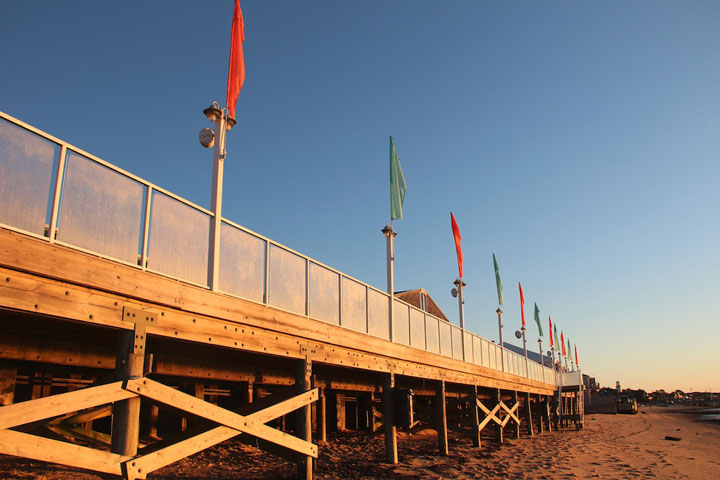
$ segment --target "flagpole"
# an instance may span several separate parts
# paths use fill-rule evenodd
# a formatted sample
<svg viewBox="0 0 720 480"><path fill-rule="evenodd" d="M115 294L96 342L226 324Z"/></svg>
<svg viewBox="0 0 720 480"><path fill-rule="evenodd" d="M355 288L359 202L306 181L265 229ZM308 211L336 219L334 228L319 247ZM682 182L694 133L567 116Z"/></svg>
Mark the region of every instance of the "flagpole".
<svg viewBox="0 0 720 480"><path fill-rule="evenodd" d="M528 358L528 354L526 340L526 330L525 326L522 326L521 330L522 334L523 342L524 353L526 361L526 373L528 372L529 368Z"/></svg>
<svg viewBox="0 0 720 480"><path fill-rule="evenodd" d="M499 339L501 351L501 365L502 371L505 371L504 364L504 352L503 333L503 329L502 314L503 312L499 306L496 312L498 316L499 335Z"/></svg>
<svg viewBox="0 0 720 480"><path fill-rule="evenodd" d="M394 314L394 262L394 238L397 234L393 231L392 222L386 225L381 231L386 237L387 251L387 290L390 298L389 305L389 338L392 342L394 338Z"/></svg>
<svg viewBox="0 0 720 480"><path fill-rule="evenodd" d="M463 361L466 361L465 354L465 332L464 309L464 288L467 284L463 280L459 277L455 280L454 284L457 288L458 292L459 314L460 327L462 332L461 338L461 342L463 357Z"/></svg>
<svg viewBox="0 0 720 480"><path fill-rule="evenodd" d="M538 339L539 346L539 350L541 362L541 364L544 368L544 359L542 345L542 340L540 336Z"/></svg>
<svg viewBox="0 0 720 480"><path fill-rule="evenodd" d="M216 291L218 287L219 267L220 233L222 214L222 197L224 168L226 131L228 123L226 109L220 110L218 105L215 103L210 107L204 110L205 115L215 124L215 140L213 155L213 168L211 202L212 220L209 238L208 285L212 291Z"/></svg>

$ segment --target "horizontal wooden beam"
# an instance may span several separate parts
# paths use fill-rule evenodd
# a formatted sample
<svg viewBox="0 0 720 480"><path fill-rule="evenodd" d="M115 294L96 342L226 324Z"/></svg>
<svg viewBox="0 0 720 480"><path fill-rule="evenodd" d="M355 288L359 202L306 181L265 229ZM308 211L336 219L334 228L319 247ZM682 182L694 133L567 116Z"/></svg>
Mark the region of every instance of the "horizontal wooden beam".
<svg viewBox="0 0 720 480"><path fill-rule="evenodd" d="M2 430L0 434L0 453L60 464L116 475L122 475L121 465L131 458L123 456L68 443L10 430Z"/></svg>

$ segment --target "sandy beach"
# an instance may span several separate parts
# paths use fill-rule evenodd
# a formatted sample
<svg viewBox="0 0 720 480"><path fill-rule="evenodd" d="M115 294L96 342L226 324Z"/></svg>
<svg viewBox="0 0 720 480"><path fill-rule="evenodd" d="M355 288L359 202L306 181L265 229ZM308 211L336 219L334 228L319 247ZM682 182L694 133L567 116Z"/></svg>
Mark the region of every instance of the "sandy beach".
<svg viewBox="0 0 720 480"><path fill-rule="evenodd" d="M567 479L575 478L602 479L645 478L680 479L720 479L720 425L699 420L698 414L682 413L682 408L641 407L640 414L633 416L596 414L586 416L586 428L581 431L546 432L532 437L523 434L520 439L506 438L504 445L498 445L488 436L484 440L482 449L473 448L469 440L451 432L449 457L436 455L436 433L428 429L411 434L399 433L399 465L383 464L383 438L381 434L345 433L331 435L328 443L321 446L316 475L317 479L371 479L375 478L482 479L510 478ZM200 479L294 479L295 465L237 442L230 441L151 474L149 478L159 480ZM0 458L0 479L99 480L100 476L64 467L5 456ZM681 439L676 441L666 440L666 435Z"/></svg>

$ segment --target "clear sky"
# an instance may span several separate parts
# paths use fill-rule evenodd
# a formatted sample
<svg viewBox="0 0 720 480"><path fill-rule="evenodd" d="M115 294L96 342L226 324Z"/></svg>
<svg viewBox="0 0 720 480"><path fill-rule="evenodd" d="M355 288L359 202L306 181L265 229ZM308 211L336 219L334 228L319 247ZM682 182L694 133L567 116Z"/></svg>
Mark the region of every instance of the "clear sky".
<svg viewBox="0 0 720 480"><path fill-rule="evenodd" d="M467 327L488 338L497 340L497 304L491 254L497 254L505 288L505 339L521 325L517 281L523 282L528 320L537 301L546 330L548 313L578 348L581 367L606 387L619 380L624 388L720 390L720 1L445 1L288 1L244 0L246 81L237 106L238 124L229 134L225 177L224 216L374 286L385 288L385 240L380 231L389 218L388 135L394 136L408 186L402 222L396 222L396 290L425 288L455 323L458 305L449 293L458 272L448 213L453 210L463 235ZM233 1L126 1L120 2L3 0L0 4L0 109L202 206L209 207L212 153L199 145L197 132L209 124L201 112L214 100L224 102ZM537 330L529 323L529 348L536 349Z"/></svg>

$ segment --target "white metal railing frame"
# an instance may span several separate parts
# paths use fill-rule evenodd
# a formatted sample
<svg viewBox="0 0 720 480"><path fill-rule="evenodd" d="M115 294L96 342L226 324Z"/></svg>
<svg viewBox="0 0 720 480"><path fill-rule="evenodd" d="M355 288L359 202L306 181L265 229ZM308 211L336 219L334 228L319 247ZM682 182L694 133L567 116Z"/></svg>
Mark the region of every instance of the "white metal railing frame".
<svg viewBox="0 0 720 480"><path fill-rule="evenodd" d="M124 264L143 271L147 271L204 288L209 288L208 282L200 283L151 268L148 253L152 199L155 192L162 194L212 218L211 211L135 175L0 111L0 118L10 123L57 145L60 149L52 177L56 181L49 186L52 190L50 217L45 236L0 222L0 226L47 241L52 244L58 244ZM70 151L142 185L145 189L143 202L144 214L139 242L140 249L138 262L134 263L55 239L65 178L65 163ZM466 362L502 371L503 362L507 373L548 383L557 384L555 370L531 361L529 370L525 367L524 357L504 347L394 297L392 301L408 308L408 342L395 342L414 348L461 360L465 357ZM282 309L268 302L270 282L269 267L271 245L303 259L305 264L305 302L304 317L320 320L310 315L310 265L313 264L337 275L338 279L338 326L344 327L342 319L343 312L342 293L343 278L365 287L365 309L366 315L365 334L375 336L369 330L369 291L379 294L390 303L392 297L385 292L260 234L226 218L221 218L222 222L260 240L265 243L263 301L259 302L219 288L220 293L292 313L297 315L299 312ZM422 313L424 348L412 344L411 320L413 311ZM428 350L428 320L438 324L437 336L438 352ZM441 330L443 324L450 325L450 354L443 353ZM476 339L479 340L480 351L476 353ZM465 343L465 352L461 351Z"/></svg>

